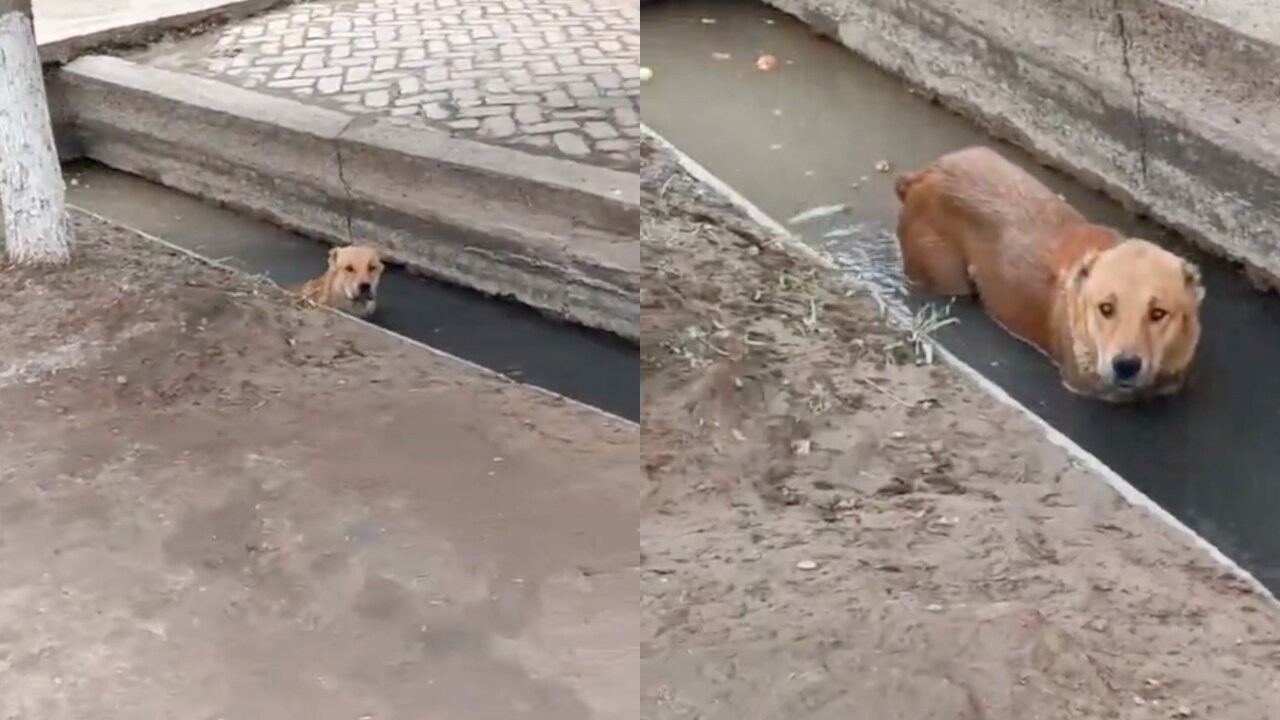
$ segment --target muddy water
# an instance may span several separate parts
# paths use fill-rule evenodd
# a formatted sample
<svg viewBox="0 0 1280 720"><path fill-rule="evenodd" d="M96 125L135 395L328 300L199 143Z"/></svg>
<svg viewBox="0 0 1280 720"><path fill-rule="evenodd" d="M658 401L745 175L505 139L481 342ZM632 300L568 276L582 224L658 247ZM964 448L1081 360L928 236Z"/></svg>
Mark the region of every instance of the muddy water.
<svg viewBox="0 0 1280 720"><path fill-rule="evenodd" d="M898 272L892 229L898 208L890 184L897 169L917 167L948 151L971 144L995 144L970 124L919 97L840 46L816 36L788 16L749 2L697 0L652 4L643 13L643 63L655 73L643 90L643 114L648 124L781 222L823 206L836 206L792 226L807 242L831 251L852 274L869 283L889 301L916 307L925 299L906 295ZM1003 334L972 305L957 304L953 314L961 320L939 333L943 343L1212 542L1277 592L1280 588L1280 392L1280 299L1252 292L1233 268L1193 253L1161 229L1129 215L1110 201L1036 165L1011 147L1001 149L1095 220L1164 243L1195 258L1204 268L1208 295L1202 349L1193 386L1183 397L1143 407L1113 407L1072 396L1060 387L1053 369L1040 355ZM755 64L762 53L778 58L776 70L762 73Z"/></svg>
<svg viewBox="0 0 1280 720"><path fill-rule="evenodd" d="M379 291L379 309L372 321L397 333L445 351L523 382L542 387L629 419L639 420L639 358L636 346L603 333L592 332L550 319L524 306L485 297L457 287L414 276L398 268L390 268ZM324 271L327 246L262 222L255 221L135 177L92 164L68 167L70 203L250 273L265 274L280 285L302 282Z"/></svg>

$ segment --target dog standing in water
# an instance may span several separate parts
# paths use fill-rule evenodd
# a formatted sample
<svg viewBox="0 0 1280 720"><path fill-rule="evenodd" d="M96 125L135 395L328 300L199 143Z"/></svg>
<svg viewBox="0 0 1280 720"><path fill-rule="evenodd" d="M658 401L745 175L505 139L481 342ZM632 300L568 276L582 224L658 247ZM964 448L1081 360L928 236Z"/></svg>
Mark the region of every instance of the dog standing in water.
<svg viewBox="0 0 1280 720"><path fill-rule="evenodd" d="M905 275L923 290L950 296L977 295L988 314L1008 331L1046 353L1058 365L1065 387L1074 392L1118 403L1177 392L1183 385L1200 337L1199 309L1205 293L1197 266L1149 242L1123 237L1113 229L1087 222L1081 214L1024 171L988 148L974 147L948 154L922 169L899 178L894 188L901 203L898 234Z"/></svg>
<svg viewBox="0 0 1280 720"><path fill-rule="evenodd" d="M384 265L377 250L366 246L347 246L331 248L328 258L328 266L324 274L305 283L295 290L308 302L337 309L360 318L368 318L376 311L377 291Z"/></svg>

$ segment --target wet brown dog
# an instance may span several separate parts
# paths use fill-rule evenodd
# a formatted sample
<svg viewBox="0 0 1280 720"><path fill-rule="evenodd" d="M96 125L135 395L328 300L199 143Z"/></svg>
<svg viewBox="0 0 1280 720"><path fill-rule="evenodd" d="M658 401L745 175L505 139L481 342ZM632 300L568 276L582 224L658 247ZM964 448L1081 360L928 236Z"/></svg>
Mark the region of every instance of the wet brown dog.
<svg viewBox="0 0 1280 720"><path fill-rule="evenodd" d="M377 250L366 246L334 247L329 253L327 270L324 274L300 286L296 290L304 299L315 304L335 308L360 318L368 318L376 311L377 292L384 265Z"/></svg>
<svg viewBox="0 0 1280 720"><path fill-rule="evenodd" d="M1200 337L1199 311L1204 292L1197 267L1145 240L1124 238L1113 229L1093 224L1030 175L988 148L974 147L948 154L925 168L901 177L894 186L901 203L898 234L905 274L918 287L938 294L958 296L977 294L989 315L1006 329L1049 355L1057 364L1067 389L1117 403L1177 392L1183 385Z"/></svg>

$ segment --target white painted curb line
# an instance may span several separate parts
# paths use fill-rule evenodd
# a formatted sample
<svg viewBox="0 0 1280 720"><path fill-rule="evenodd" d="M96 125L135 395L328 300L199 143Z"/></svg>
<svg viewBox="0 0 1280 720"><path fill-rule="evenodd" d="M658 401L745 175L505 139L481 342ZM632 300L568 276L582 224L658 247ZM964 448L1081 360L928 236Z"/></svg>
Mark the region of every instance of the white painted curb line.
<svg viewBox="0 0 1280 720"><path fill-rule="evenodd" d="M639 424L628 419L536 385L520 382L490 369L419 341L402 335L366 320L325 307L316 308L332 313L346 320L358 323L395 339L425 350L437 356L459 364L507 384L522 387L572 406L603 416L626 427L638 430ZM207 257L141 230L129 226L80 207L68 204L70 210L115 227L119 227L175 252L194 259L202 263L239 276L248 275L244 271L212 258ZM277 287L274 282L267 280L273 286Z"/></svg>
<svg viewBox="0 0 1280 720"><path fill-rule="evenodd" d="M1018 410L1040 428L1050 443L1065 450L1072 458L1100 476L1130 504L1142 508L1191 539L1193 545L1207 552L1215 561L1242 579L1254 590L1280 610L1280 601L1250 573L1246 571L1211 543L1156 503L1096 457L1011 396L1002 388L940 345L935 345L935 350L945 362L999 401ZM816 251L808 247L784 226L646 125L642 125L643 134L672 153L687 172L721 194L755 221L778 234L784 242L828 267L833 266ZM902 326L904 318L890 314L891 321Z"/></svg>

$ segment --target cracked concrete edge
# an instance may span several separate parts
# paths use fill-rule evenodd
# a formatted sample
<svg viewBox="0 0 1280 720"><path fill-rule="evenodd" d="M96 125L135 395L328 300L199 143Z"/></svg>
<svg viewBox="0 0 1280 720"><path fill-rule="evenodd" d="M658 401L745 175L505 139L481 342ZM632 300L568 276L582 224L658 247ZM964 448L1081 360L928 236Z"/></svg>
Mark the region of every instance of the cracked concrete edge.
<svg viewBox="0 0 1280 720"><path fill-rule="evenodd" d="M346 218L346 243L351 244L355 243L353 229L353 217L355 210L355 202L350 183L347 178L346 170L342 152L342 142L346 133L359 118L353 116L336 135L333 149L338 181L342 189L346 206L345 214Z"/></svg>
<svg viewBox="0 0 1280 720"><path fill-rule="evenodd" d="M1149 168L1148 133L1146 127L1142 88L1134 73L1131 48L1132 40L1128 32L1123 0L1113 0L1113 10L1121 48L1121 60L1124 77L1128 80L1133 103L1134 118L1137 128L1137 150L1139 161L1139 178L1144 186L1150 177Z"/></svg>
<svg viewBox="0 0 1280 720"><path fill-rule="evenodd" d="M1087 0L1080 2L981 0L961 4L923 0L909 4L893 0L766 0L988 129L992 134L1021 146L1044 162L1113 197L1132 210L1151 216L1212 253L1242 263L1256 281L1273 286L1280 275L1280 203L1280 140L1273 131L1274 108L1280 97L1274 78L1280 70L1280 47L1163 1Z"/></svg>
<svg viewBox="0 0 1280 720"><path fill-rule="evenodd" d="M68 64L55 78L56 92L84 156L176 189L253 214L309 236L341 244L355 240L380 246L391 259L421 273L493 295L508 296L557 317L636 340L639 320L639 177L634 175L496 148L384 124L348 114L109 57L88 56ZM533 167L532 177L510 173Z"/></svg>
<svg viewBox="0 0 1280 720"><path fill-rule="evenodd" d="M1111 487L1129 504L1141 508L1185 537L1198 549L1204 552L1223 569L1239 578L1276 608L1280 608L1280 602L1269 589L1212 543L1161 506L1095 456L1008 393L999 385L943 346L937 344L935 351L944 364L999 402L1015 410L1041 431L1049 442L1063 450L1070 458L1094 473ZM782 224L661 135L645 126L644 135L670 153L689 176L705 184L740 210L750 219L770 231L798 257L807 258L826 269L834 268L822 253L811 248ZM912 318L892 303L882 303L889 311L887 317L892 325L904 330L913 326ZM875 289L842 275L842 281L859 290L875 296Z"/></svg>
<svg viewBox="0 0 1280 720"><path fill-rule="evenodd" d="M98 30L69 34L39 43L40 58L44 64L59 64L68 62L77 56L109 48L135 47L151 43L172 32L186 30L196 26L228 23L290 4L294 0L231 0L210 7L122 24Z"/></svg>

